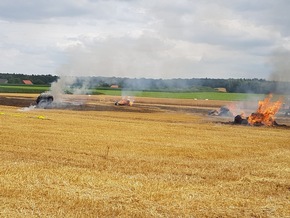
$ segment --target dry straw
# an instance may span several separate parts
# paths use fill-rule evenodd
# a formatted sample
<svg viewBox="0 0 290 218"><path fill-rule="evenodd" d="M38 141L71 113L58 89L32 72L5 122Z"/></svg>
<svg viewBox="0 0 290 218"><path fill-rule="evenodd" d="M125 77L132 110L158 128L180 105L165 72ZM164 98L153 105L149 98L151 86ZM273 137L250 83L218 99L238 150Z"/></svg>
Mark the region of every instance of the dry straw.
<svg viewBox="0 0 290 218"><path fill-rule="evenodd" d="M249 127L224 125L204 122L204 118L190 114L174 113L149 113L98 111L44 110L40 118L39 111L22 112L27 116L40 119L1 115L0 152L0 217L7 217L287 217L290 213L289 203L290 189L290 149L289 144L290 132L286 129ZM5 114L13 114L16 108L0 106L0 111ZM50 118L43 121L42 116Z"/></svg>

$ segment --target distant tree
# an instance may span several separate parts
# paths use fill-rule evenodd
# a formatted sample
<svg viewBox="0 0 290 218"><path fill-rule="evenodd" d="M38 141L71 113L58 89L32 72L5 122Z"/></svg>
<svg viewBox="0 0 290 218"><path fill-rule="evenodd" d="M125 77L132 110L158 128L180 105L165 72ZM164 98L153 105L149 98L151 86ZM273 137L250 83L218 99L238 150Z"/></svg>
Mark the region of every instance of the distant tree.
<svg viewBox="0 0 290 218"><path fill-rule="evenodd" d="M22 79L18 77L13 77L9 79L8 82L8 83L13 84L22 84Z"/></svg>
<svg viewBox="0 0 290 218"><path fill-rule="evenodd" d="M257 93L266 94L271 92L276 93L290 94L290 82L286 82L268 81L264 79L232 79L234 78L226 79L196 78L186 79L157 79L135 78L102 77L78 77L75 86L81 86L84 81L91 87L109 87L113 84L117 85L122 88L140 90L170 90L174 91L179 90L201 90L202 87L208 87L202 90L212 90L215 88L225 88L229 92L252 93ZM10 73L0 73L0 79L7 79L9 84L22 84L22 80L27 79L32 81L36 85L49 85L53 82L57 81L58 77L50 75L30 75Z"/></svg>

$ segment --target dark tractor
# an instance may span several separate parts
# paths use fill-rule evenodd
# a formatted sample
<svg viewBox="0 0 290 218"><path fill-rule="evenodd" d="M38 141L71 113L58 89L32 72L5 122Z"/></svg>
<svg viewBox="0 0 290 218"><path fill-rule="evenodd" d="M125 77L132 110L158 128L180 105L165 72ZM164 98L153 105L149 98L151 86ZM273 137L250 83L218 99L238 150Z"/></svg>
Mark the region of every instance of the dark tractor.
<svg viewBox="0 0 290 218"><path fill-rule="evenodd" d="M47 93L43 93L39 95L36 100L37 107L45 108L51 106L52 103L54 99L53 96Z"/></svg>

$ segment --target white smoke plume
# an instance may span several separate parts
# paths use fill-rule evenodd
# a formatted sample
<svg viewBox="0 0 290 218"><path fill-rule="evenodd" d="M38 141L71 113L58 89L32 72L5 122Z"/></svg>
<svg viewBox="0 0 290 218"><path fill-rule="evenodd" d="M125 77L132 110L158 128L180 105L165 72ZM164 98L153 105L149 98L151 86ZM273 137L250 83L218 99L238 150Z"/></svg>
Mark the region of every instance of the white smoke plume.
<svg viewBox="0 0 290 218"><path fill-rule="evenodd" d="M52 107L65 107L71 105L81 105L85 103L86 99L87 98L82 98L72 97L72 95L83 95L88 94L91 92L89 88L89 78L83 78L72 76L61 76L57 81L52 83L50 89L47 93L53 96L53 103L49 106Z"/></svg>
<svg viewBox="0 0 290 218"><path fill-rule="evenodd" d="M55 102L59 102L63 100L62 99L63 96L70 87L75 81L75 77L74 77L62 76L64 77L60 77L57 81L52 83L50 89L49 93L52 95L53 95L54 99Z"/></svg>

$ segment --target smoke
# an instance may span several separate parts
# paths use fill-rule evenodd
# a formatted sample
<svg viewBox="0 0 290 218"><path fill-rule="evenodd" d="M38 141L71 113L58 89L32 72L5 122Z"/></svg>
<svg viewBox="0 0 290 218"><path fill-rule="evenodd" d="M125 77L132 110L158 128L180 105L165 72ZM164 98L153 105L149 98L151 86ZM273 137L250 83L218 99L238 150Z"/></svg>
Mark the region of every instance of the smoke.
<svg viewBox="0 0 290 218"><path fill-rule="evenodd" d="M56 80L58 81L52 83L50 89L49 93L52 95L53 95L55 103L56 102L61 102L62 100L63 95L67 92L70 87L75 81L75 77L63 76Z"/></svg>
<svg viewBox="0 0 290 218"><path fill-rule="evenodd" d="M194 64L200 61L200 53L197 48L193 49L191 44L183 43L168 39L161 38L156 32L143 30L140 32L133 32L122 35L99 37L101 36L80 36L69 39L71 43L65 50L67 59L67 63L58 69L61 75L59 81L53 84L50 91L52 95L56 96L56 99L59 100L59 95L65 93L66 87L70 87L71 93L78 94L86 94L91 85L88 77L99 77L103 76L110 77L126 77L132 79L124 79L122 87L129 87L135 90L143 90L156 89L161 87L161 83L147 79L140 80L132 78L152 78L159 79L179 77L179 72L187 72L189 78ZM127 90L122 93L123 96L131 96L135 94ZM84 77L80 82L78 79L80 75L86 76L87 80Z"/></svg>
<svg viewBox="0 0 290 218"><path fill-rule="evenodd" d="M256 111L256 110L258 106L258 102L262 100L266 96L262 95L258 95L260 96L254 95L249 95L247 99L243 101L235 102L237 103L232 103L229 107L233 113L234 116L238 115L249 116L252 112Z"/></svg>
<svg viewBox="0 0 290 218"><path fill-rule="evenodd" d="M72 95L88 94L91 92L90 87L89 78L85 77L65 76L61 76L57 81L51 84L50 93L57 98L64 94L74 94Z"/></svg>
<svg viewBox="0 0 290 218"><path fill-rule="evenodd" d="M290 104L290 96L289 98L290 90L290 60L290 50L284 47L282 47L275 50L270 58L270 63L273 69L272 68L272 73L269 79L275 81L275 90L272 92L287 95L289 97L285 96L284 101L285 104Z"/></svg>
<svg viewBox="0 0 290 218"><path fill-rule="evenodd" d="M41 106L39 105L40 107L47 108L64 108L69 106L78 105L82 105L86 102L86 98L71 98L68 96L73 95L79 95L90 94L89 78L84 77L84 78L80 77L70 76L61 76L57 81L52 83L49 91L43 94L53 95L53 102L45 104ZM30 108L33 109L35 108Z"/></svg>
<svg viewBox="0 0 290 218"><path fill-rule="evenodd" d="M200 46L194 46L190 43L177 41L167 38L163 38L157 33L144 30L139 33L127 33L121 36L106 36L102 38L95 36L81 36L71 39L70 45L65 50L67 57L66 73L71 73L68 75L80 76L78 75L93 76L119 77L138 78L168 78L184 77L192 77L192 69L194 69L196 64L200 62L201 56Z"/></svg>
<svg viewBox="0 0 290 218"><path fill-rule="evenodd" d="M33 110L37 107L35 105L31 105L28 107L24 107L17 110L20 111L25 112Z"/></svg>
<svg viewBox="0 0 290 218"><path fill-rule="evenodd" d="M273 68L273 72L271 75L270 79L276 81L283 82L287 81L290 82L290 58L290 50L288 50L285 48L282 48L275 50L271 58L271 63Z"/></svg>

